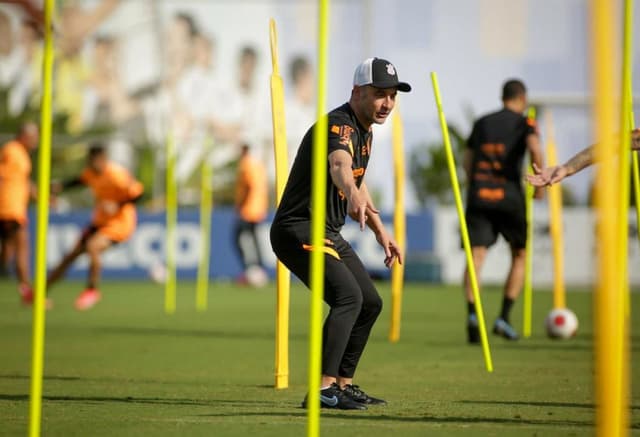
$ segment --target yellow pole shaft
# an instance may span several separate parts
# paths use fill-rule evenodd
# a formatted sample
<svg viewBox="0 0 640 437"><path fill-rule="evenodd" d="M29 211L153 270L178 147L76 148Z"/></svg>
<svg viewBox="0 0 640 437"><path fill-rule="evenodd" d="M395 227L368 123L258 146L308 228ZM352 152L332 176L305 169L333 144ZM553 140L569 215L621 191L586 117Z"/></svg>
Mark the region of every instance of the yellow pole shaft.
<svg viewBox="0 0 640 437"><path fill-rule="evenodd" d="M562 200L562 188L560 184L553 184L548 190L550 220L549 224L552 243L553 265L553 304L554 308L566 308L566 298L564 278L564 254ZM548 136L546 151L548 166L554 166L558 165L557 153L551 113L548 111L546 115L546 121Z"/></svg>
<svg viewBox="0 0 640 437"><path fill-rule="evenodd" d="M447 160L460 226L472 290L475 302L475 307L478 319L482 348L486 368L488 372L493 372L492 358L488 341L483 311L477 279L472 254L468 231L462 200L457 174L455 160L451 146L448 129L441 99L437 76L436 72L431 72L431 78L443 139Z"/></svg>
<svg viewBox="0 0 640 437"><path fill-rule="evenodd" d="M632 154L633 183L634 193L634 199L636 199L636 209L635 207L636 214L636 218L637 238L640 243L640 167L638 157L638 152L634 151ZM633 130L635 124L632 122L630 126Z"/></svg>
<svg viewBox="0 0 640 437"><path fill-rule="evenodd" d="M310 286L311 290L308 383L308 393L307 412L308 416L307 433L308 437L318 437L320 432L320 402L318 394L320 387L322 342L322 308L324 289L324 252L320 249L324 247L326 215L327 162L328 119L325 113L327 85L329 0L319 0L318 33L317 120L313 134L314 143L312 160L311 231L311 242L313 249L310 255Z"/></svg>
<svg viewBox="0 0 640 437"><path fill-rule="evenodd" d="M283 81L279 73L276 24L274 19L270 19L270 39L272 62L271 89L272 119L276 180L276 206L279 205L288 178L288 164ZM276 270L276 286L277 290L276 303L276 328L275 351L275 388L280 389L288 388L289 382L289 330L290 296L290 273L281 261L277 261Z"/></svg>
<svg viewBox="0 0 640 437"><path fill-rule="evenodd" d="M640 243L640 166L638 163L638 151L631 152L631 158L633 177L633 191L636 202L636 228L638 240ZM625 51L632 53L633 20L628 17L633 17L633 1L626 0L629 4L625 3L625 41L627 45ZM629 65L628 78L625 91L627 94L629 108L625 110L629 112L629 131L636 128L635 116L633 113L633 75L631 69L632 65ZM631 310L631 304L628 309Z"/></svg>
<svg viewBox="0 0 640 437"><path fill-rule="evenodd" d="M595 158L599 164L596 170L597 239L598 245L597 287L594 297L594 332L596 435L604 437L615 437L628 435L628 407L623 388L626 384L623 360L625 344L624 325L624 290L621 263L626 263L626 257L618 259L618 237L619 231L617 211L620 206L619 181L618 173L621 169L615 167L613 134L615 130L615 88L613 48L617 46L614 29L615 3L608 0L591 0L592 45L593 49L592 63L594 94L593 116L595 121L594 137L599 139L595 149ZM621 132L622 137L629 132Z"/></svg>
<svg viewBox="0 0 640 437"><path fill-rule="evenodd" d="M632 69L633 55L632 51L633 39L633 0L624 0L623 29L623 45L620 110L620 133L618 166L620 167L619 178L618 239L618 255L622 261L619 265L620 285L620 293L622 293L623 307L619 316L618 331L617 335L622 339L618 359L620 363L620 394L622 411L621 426L623 433L628 433L628 408L630 397L630 352L629 337L631 306L631 300L628 269L629 232L628 234L629 216L630 186L629 172L631 161L631 153L628 135L631 129L632 120L630 116L633 112L632 93Z"/></svg>
<svg viewBox="0 0 640 437"><path fill-rule="evenodd" d="M528 339L531 335L532 327L532 300L533 296L532 275L533 261L534 213L533 202L534 188L529 184L525 184L525 204L526 210L527 232L525 263L525 271L523 291L523 336ZM528 118L535 120L536 116L536 111L535 107L531 107L528 112ZM531 162L527 167L527 172L532 173Z"/></svg>
<svg viewBox="0 0 640 437"><path fill-rule="evenodd" d="M41 432L42 396L45 337L46 262L48 221L49 217L49 200L51 157L52 129L52 77L54 54L52 27L54 11L54 0L46 0L44 4L44 46L43 69L43 88L40 125L41 137L39 150L38 171L38 190L36 234L35 273L35 295L33 311L32 356L29 421L29 437L38 437Z"/></svg>
<svg viewBox="0 0 640 437"><path fill-rule="evenodd" d="M406 234L405 189L404 133L401 115L397 106L396 107L392 119L392 130L394 181L395 198L394 219L394 231L396 240L402 253L406 253ZM404 266L398 263L394 263L391 273L391 320L389 332L389 342L399 342L400 334L402 307L402 299L404 280Z"/></svg>
<svg viewBox="0 0 640 437"><path fill-rule="evenodd" d="M173 133L169 133L166 144L166 250L166 260L167 276L165 286L165 312L172 315L176 309L176 235L177 213L177 186L175 176L175 172L176 154Z"/></svg>
<svg viewBox="0 0 640 437"><path fill-rule="evenodd" d="M200 211L200 257L197 276L196 293L196 307L197 311L206 311L208 306L209 272L211 246L211 228L213 201L212 184L212 170L209 158L210 144L207 144L207 152L201 166L201 188Z"/></svg>

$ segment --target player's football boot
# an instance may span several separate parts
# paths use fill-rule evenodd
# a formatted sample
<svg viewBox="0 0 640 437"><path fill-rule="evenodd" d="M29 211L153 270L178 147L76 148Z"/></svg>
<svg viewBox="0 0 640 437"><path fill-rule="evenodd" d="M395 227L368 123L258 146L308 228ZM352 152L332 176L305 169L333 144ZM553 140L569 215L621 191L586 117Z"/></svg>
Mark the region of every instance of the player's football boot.
<svg viewBox="0 0 640 437"><path fill-rule="evenodd" d="M508 340L514 341L519 339L519 335L511 325L506 321L502 318L499 318L495 321L493 329L493 333L501 336Z"/></svg>
<svg viewBox="0 0 640 437"><path fill-rule="evenodd" d="M357 385L346 384L342 392L349 396L353 400L362 404L371 405L386 405L387 403L385 400L373 397L370 396L366 393Z"/></svg>
<svg viewBox="0 0 640 437"><path fill-rule="evenodd" d="M331 386L320 391L320 402L321 408L339 409L348 410L366 410L367 408L363 403L354 401L353 399L340 388L338 384L334 383ZM307 408L307 395L302 403L302 408Z"/></svg>
<svg viewBox="0 0 640 437"><path fill-rule="evenodd" d="M468 317L467 324L468 344L480 344L480 337L479 326L478 322L477 315L472 313Z"/></svg>
<svg viewBox="0 0 640 437"><path fill-rule="evenodd" d="M34 294L31 286L24 284L20 284L18 288L21 299L22 304L26 306L32 306L34 298ZM53 307L53 301L49 298L45 298L45 308L50 311Z"/></svg>
<svg viewBox="0 0 640 437"><path fill-rule="evenodd" d="M101 299L101 293L97 289L89 288L81 293L76 299L75 304L75 308L80 311L88 310L97 304Z"/></svg>

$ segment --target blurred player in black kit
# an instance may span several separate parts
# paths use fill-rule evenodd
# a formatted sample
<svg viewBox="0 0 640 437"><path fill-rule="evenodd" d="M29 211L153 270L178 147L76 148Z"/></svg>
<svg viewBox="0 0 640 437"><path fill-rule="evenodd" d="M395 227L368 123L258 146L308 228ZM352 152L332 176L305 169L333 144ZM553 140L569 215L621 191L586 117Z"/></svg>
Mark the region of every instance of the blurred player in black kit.
<svg viewBox="0 0 640 437"><path fill-rule="evenodd" d="M519 336L509 321L510 309L523 288L525 265L525 250L527 242L527 228L524 191L521 183L524 154L528 151L534 164L542 168L543 156L534 120L522 116L527 106L526 86L519 80L508 80L503 86L502 98L503 108L499 111L483 116L475 122L464 154L464 167L468 183L466 215L474 265L479 279L488 248L496 242L500 233L511 246L511 267L504 288L504 295L500 314L494 323L493 332L509 340L517 340ZM469 343L479 343L478 319L475 311L474 300L467 267L464 277L464 285L468 309L467 330ZM543 193L540 189L536 189L535 198L541 198Z"/></svg>

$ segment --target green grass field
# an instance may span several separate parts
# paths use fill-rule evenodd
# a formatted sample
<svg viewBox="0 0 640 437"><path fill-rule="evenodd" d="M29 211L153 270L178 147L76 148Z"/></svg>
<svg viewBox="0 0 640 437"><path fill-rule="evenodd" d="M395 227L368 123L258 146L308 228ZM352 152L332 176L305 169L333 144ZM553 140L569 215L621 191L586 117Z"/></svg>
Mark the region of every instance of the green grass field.
<svg viewBox="0 0 640 437"><path fill-rule="evenodd" d="M104 300L94 309L85 313L76 312L71 305L82 284L67 282L54 290L55 309L48 312L43 411L43 434L49 436L123 436L127 435L172 436L303 436L307 417L299 405L306 391L308 292L298 284L292 290L291 323L291 384L289 390L273 390L274 288L256 290L212 283L209 312L199 313L194 310L194 286L190 283L179 284L178 311L172 316L163 315L163 288L146 282L111 282L103 284ZM493 375L485 371L480 348L466 345L463 322L466 311L457 288L408 285L405 292L401 343L389 344L386 338L389 320L389 306L381 315L359 369L356 381L371 393L389 399L389 405L362 412L323 411L322 435L379 436L581 436L594 434L594 415L592 382L591 293L575 292L568 294L569 306L577 313L581 324L578 337L568 342L552 341L544 337L543 319L551 304L551 293L535 293L534 337L512 344L490 335L495 368ZM25 435L27 429L31 336L31 311L18 305L13 283L0 282L0 435ZM632 406L632 435L640 435L640 364L635 364ZM488 322L492 322L499 306L500 293L490 290L483 293ZM633 358L640 361L640 322L634 318ZM514 308L514 322L520 328L521 306ZM379 288L388 305L389 289L385 282ZM633 297L634 313L640 311L640 294Z"/></svg>

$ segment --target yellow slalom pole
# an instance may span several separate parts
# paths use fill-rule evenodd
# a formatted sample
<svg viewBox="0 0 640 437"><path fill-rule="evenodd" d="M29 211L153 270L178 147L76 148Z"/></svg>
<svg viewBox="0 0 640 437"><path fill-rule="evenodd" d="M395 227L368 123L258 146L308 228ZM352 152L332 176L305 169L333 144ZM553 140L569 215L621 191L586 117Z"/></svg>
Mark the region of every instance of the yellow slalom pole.
<svg viewBox="0 0 640 437"><path fill-rule="evenodd" d="M598 245L597 288L594 294L594 332L596 436L615 437L628 435L628 405L624 388L628 383L624 369L623 359L627 340L624 330L624 280L620 263L627 263L627 257L618 258L618 241L617 210L620 206L618 167L615 166L613 134L615 129L615 69L613 48L618 45L615 36L615 3L608 0L591 0L592 63L594 94L593 115L595 122L594 137L599 139L595 148L595 158L599 164L596 170L597 240ZM622 137L629 132L621 132Z"/></svg>
<svg viewBox="0 0 640 437"><path fill-rule="evenodd" d="M35 266L35 294L33 311L32 360L30 394L29 429L29 437L40 437L41 429L42 399L45 335L46 266L47 236L49 213L49 201L52 133L52 77L54 53L52 27L54 11L54 0L46 0L44 4L44 46L43 69L43 84L40 127L41 135L38 165L38 188Z"/></svg>
<svg viewBox="0 0 640 437"><path fill-rule="evenodd" d="M467 226L457 174L455 161L450 142L449 133L443 108L440 93L437 76L436 72L431 72L431 77L438 113L448 165L460 226L461 233L468 267L469 275L475 302L475 307L478 319L482 348L487 371L492 373L493 367L490 349L488 341L483 311L477 279L471 249Z"/></svg>
<svg viewBox="0 0 640 437"><path fill-rule="evenodd" d="M401 253L406 253L406 225L405 202L404 194L405 190L404 136L402 119L397 104L392 119L392 132L393 154L394 178L395 199L394 218L394 231L395 237L400 249ZM392 265L391 278L391 320L389 332L389 341L394 343L399 341L400 335L402 298L404 279L404 266L396 262Z"/></svg>
<svg viewBox="0 0 640 437"><path fill-rule="evenodd" d="M326 208L328 118L325 113L327 85L329 0L319 0L318 29L317 120L313 134L311 216L311 238L312 250L310 256L310 286L311 290L309 352L307 415L308 413L307 433L308 437L318 437L320 433L320 401L317 395L320 389L322 341L322 308L324 289L324 254L323 250L325 234Z"/></svg>
<svg viewBox="0 0 640 437"><path fill-rule="evenodd" d="M630 395L630 364L631 354L629 342L631 307L631 300L628 270L628 257L629 235L628 231L630 188L629 172L631 160L630 142L628 136L631 129L632 99L632 56L633 0L624 0L623 29L623 45L620 112L620 132L618 165L620 169L619 174L619 179L618 238L618 257L623 260L619 265L620 285L620 292L623 298L623 308L620 313L617 334L621 339L621 345L619 353L620 369L620 390L621 406L623 410L628 410ZM624 418L628 413L622 412L623 418L621 422L621 430L628 433L625 429L628 425Z"/></svg>
<svg viewBox="0 0 640 437"><path fill-rule="evenodd" d="M566 307L566 298L564 278L564 255L563 222L562 189L561 184L554 184L548 188L549 208L549 218L550 234L552 242L553 266L553 307L557 309ZM555 136L551 112L547 111L545 115L545 119L547 130L547 145L546 149L547 161L550 167L558 165L557 150L556 151Z"/></svg>
<svg viewBox="0 0 640 437"><path fill-rule="evenodd" d="M532 300L533 296L532 277L533 260L534 214L533 202L534 188L529 184L525 184L525 204L526 210L527 232L525 263L525 271L523 291L523 336L528 339L531 335L532 325ZM529 108L528 117L534 121L536 118L536 110L533 106ZM532 173L532 165L531 161L527 168L528 173Z"/></svg>
<svg viewBox="0 0 640 437"><path fill-rule="evenodd" d="M212 169L210 161L210 154L212 146L208 140L206 146L206 153L201 165L201 188L200 211L200 259L198 268L196 290L196 309L201 312L206 311L208 306L209 272L211 245L211 228L213 201L212 180Z"/></svg>
<svg viewBox="0 0 640 437"><path fill-rule="evenodd" d="M637 237L640 243L640 167L637 151L631 152L634 196L635 202ZM625 21L624 32L624 50L625 56L632 56L633 16L633 0L625 0L625 12L624 17ZM633 108L632 66L629 59L627 67L626 78L624 86L624 91L628 100L628 108L624 109L629 114L629 130L635 130L635 118Z"/></svg>
<svg viewBox="0 0 640 437"><path fill-rule="evenodd" d="M172 315L176 309L176 235L177 213L177 185L175 175L176 153L173 133L171 131L168 135L166 145L166 246L166 262L167 274L165 286L165 312Z"/></svg>
<svg viewBox="0 0 640 437"><path fill-rule="evenodd" d="M276 206L279 205L286 183L288 175L288 164L283 82L279 72L276 23L273 17L270 21L270 40L272 61L271 90L272 118L274 145L276 182ZM290 273L281 262L277 260L276 271L276 285L277 291L276 308L275 371L275 388L280 389L288 388L289 382L289 339Z"/></svg>

